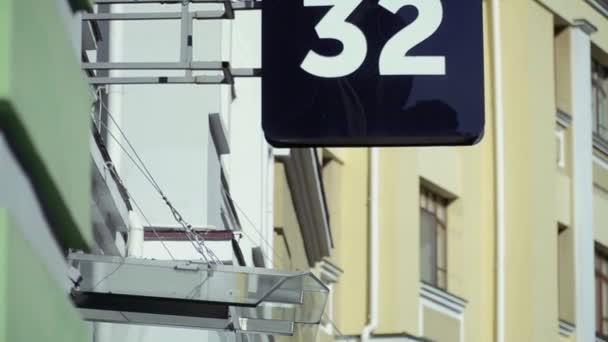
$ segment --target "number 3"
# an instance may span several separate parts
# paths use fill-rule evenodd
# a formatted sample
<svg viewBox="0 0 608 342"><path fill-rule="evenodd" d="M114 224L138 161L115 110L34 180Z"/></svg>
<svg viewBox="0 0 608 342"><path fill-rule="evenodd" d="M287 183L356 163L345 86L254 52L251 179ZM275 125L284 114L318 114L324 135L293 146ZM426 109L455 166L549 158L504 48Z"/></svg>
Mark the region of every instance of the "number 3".
<svg viewBox="0 0 608 342"><path fill-rule="evenodd" d="M367 42L365 37L361 30L354 25L345 21L350 14L355 10L362 0L304 0L304 6L308 7L313 6L333 6L326 16L316 25L315 30L321 39L337 39L343 44L343 50L337 56L331 57L322 56L313 51L309 51L301 66L306 71L311 74L321 77L330 78L342 77L350 74L356 70L361 66L365 59L367 51Z"/></svg>
<svg viewBox="0 0 608 342"><path fill-rule="evenodd" d="M440 0L380 0L379 5L395 14L403 7L409 5L416 7L418 11L418 16L414 22L400 31L387 42L380 54L379 67L380 75L446 75L446 61L445 56L406 56L407 52L431 36L439 27L443 18L443 8ZM362 0L304 0L304 6L334 6L315 28L321 39L331 38L339 40L343 45L343 50L339 55L332 57L321 56L313 51L309 51L301 66L306 71L319 77L332 78L346 76L356 71L362 64L367 53L367 41L361 30L352 24L345 22L346 18L355 10Z"/></svg>

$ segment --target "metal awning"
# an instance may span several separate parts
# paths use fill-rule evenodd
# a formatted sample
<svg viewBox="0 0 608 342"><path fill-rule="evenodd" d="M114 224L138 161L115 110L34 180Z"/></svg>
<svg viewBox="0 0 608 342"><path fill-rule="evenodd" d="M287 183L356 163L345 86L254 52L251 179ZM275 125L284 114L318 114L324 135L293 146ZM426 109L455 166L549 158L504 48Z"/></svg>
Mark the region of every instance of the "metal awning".
<svg viewBox="0 0 608 342"><path fill-rule="evenodd" d="M166 261L73 253L69 255L69 262L80 272L81 278L75 284L71 293L73 301L86 320L130 324L157 325L231 331L245 333L293 335L295 324L319 324L326 302L329 289L311 272L289 272L266 269L209 264L195 261Z"/></svg>

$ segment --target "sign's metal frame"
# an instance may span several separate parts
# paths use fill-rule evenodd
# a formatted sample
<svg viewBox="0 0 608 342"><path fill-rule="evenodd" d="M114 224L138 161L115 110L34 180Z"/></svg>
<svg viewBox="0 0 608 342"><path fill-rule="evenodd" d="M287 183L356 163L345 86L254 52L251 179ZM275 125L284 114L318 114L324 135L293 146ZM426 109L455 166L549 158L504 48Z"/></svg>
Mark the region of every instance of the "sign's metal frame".
<svg viewBox="0 0 608 342"><path fill-rule="evenodd" d="M253 10L261 10L261 2L249 0L237 2L229 0L95 0L96 5L129 4L181 4L181 12L170 12L148 13L144 12L114 13L87 13L82 15L82 21L96 23L102 21L131 21L154 20L179 20L181 24L180 35L180 60L176 62L103 62L83 63L82 68L89 73L89 83L96 86L116 84L191 84L210 85L225 84L234 85L234 77L261 77L261 68L232 68L229 61L193 61L193 20L234 20L236 11ZM184 76L120 76L97 76L96 71L104 71L117 70L130 71L141 70L167 70L184 71ZM202 4L224 4L224 10L210 11L190 11L190 4ZM200 71L217 72L217 75L193 75L193 71Z"/></svg>

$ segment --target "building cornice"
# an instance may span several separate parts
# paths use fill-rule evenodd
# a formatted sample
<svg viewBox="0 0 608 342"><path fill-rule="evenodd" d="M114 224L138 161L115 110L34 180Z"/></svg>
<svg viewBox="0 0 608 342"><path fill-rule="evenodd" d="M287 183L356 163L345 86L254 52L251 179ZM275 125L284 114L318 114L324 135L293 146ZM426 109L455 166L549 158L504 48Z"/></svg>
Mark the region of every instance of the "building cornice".
<svg viewBox="0 0 608 342"><path fill-rule="evenodd" d="M604 0L585 0L589 5L595 9L600 13L606 17L608 17L608 1Z"/></svg>
<svg viewBox="0 0 608 342"><path fill-rule="evenodd" d="M590 22L586 19L582 18L578 19L574 19L572 26L580 28L582 31L589 35L590 35L598 31L597 27Z"/></svg>

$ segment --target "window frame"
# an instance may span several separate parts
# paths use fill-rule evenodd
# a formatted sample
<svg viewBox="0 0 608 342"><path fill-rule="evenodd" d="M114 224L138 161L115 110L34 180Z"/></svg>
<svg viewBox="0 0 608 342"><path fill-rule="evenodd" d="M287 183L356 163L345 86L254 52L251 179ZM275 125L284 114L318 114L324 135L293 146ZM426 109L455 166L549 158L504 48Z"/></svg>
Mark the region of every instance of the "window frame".
<svg viewBox="0 0 608 342"><path fill-rule="evenodd" d="M594 260L596 296L596 329L598 335L604 338L608 337L608 328L604 329L604 324L608 324L608 305L604 306L602 305L605 299L603 298L602 289L604 287L608 288L608 253L602 250L596 246ZM605 271L602 271L602 266L604 266Z"/></svg>
<svg viewBox="0 0 608 342"><path fill-rule="evenodd" d="M433 248L434 256L434 265L431 265L434 276L434 282L430 282L426 280L421 279L422 282L427 284L447 291L448 287L448 210L449 200L426 187L420 187L419 205L420 213L424 212L434 218L435 225L433 233L434 235L434 244ZM443 245L439 247L439 230L442 230L443 236ZM443 218L439 217L437 209L440 205L443 209ZM429 209L429 201L433 201L433 210ZM440 248L443 249L443 258L440 258ZM422 199L424 195L426 204L423 207ZM423 229L421 217L420 222L420 229ZM419 275L422 277L422 268ZM439 281L443 278L443 282Z"/></svg>
<svg viewBox="0 0 608 342"><path fill-rule="evenodd" d="M593 135L604 142L608 142L608 68L593 58L592 63L591 91L592 93L592 117L594 122L592 130L593 130ZM602 101L604 105L604 111L603 116L600 110L600 104Z"/></svg>

